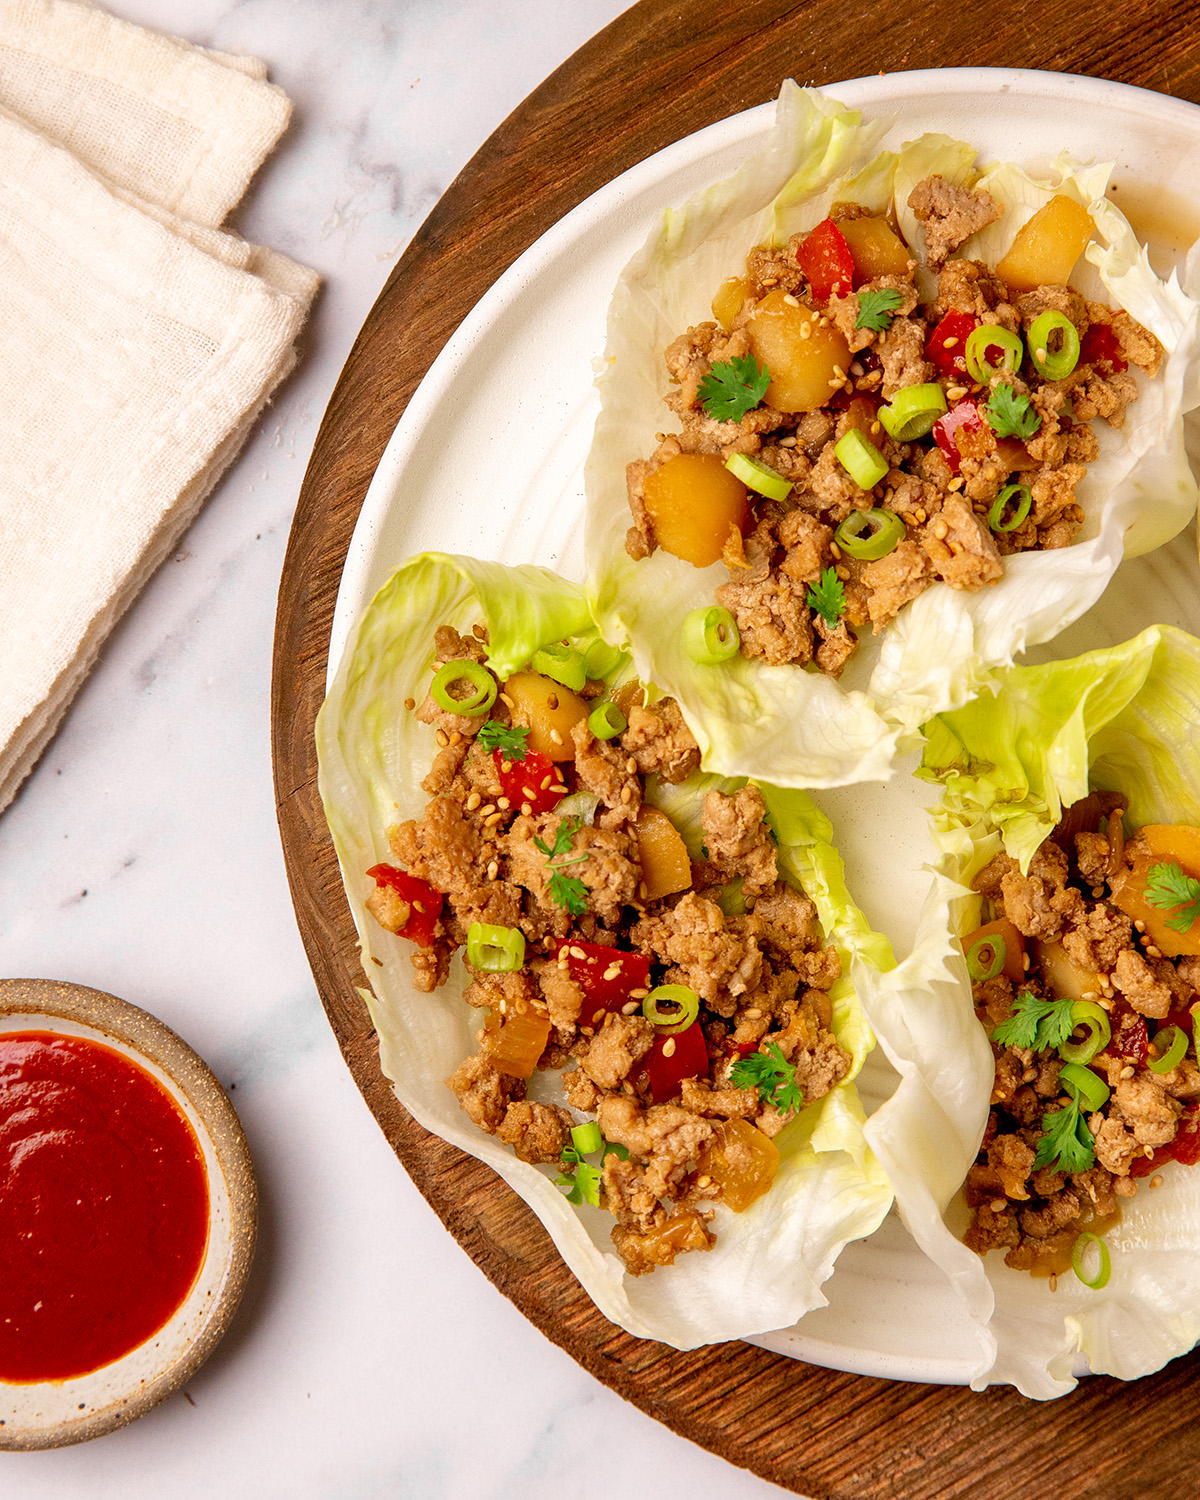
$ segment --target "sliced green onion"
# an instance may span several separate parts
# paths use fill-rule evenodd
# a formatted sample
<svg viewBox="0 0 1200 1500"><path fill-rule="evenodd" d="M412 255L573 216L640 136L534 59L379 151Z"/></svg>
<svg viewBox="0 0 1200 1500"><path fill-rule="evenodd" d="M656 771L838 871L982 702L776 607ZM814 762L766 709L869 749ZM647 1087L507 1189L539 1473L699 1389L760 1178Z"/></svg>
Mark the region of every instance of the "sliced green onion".
<svg viewBox="0 0 1200 1500"><path fill-rule="evenodd" d="M593 680L606 679L629 660L628 655L598 637L590 643L583 654L583 664L586 678Z"/></svg>
<svg viewBox="0 0 1200 1500"><path fill-rule="evenodd" d="M1186 1055L1189 1043L1187 1035L1180 1027L1174 1025L1161 1028L1156 1032L1153 1040L1157 1049L1167 1049L1156 1059L1148 1062L1149 1069L1157 1074L1164 1074L1173 1070Z"/></svg>
<svg viewBox="0 0 1200 1500"><path fill-rule="evenodd" d="M725 461L726 469L748 487L770 499L780 501L786 499L794 484L767 464L756 458L742 453L732 453Z"/></svg>
<svg viewBox="0 0 1200 1500"><path fill-rule="evenodd" d="M430 691L435 703L443 709L456 714L476 716L486 712L495 700L498 690L496 680L488 670L479 663L469 659L447 661L435 674L431 683ZM452 693L451 688L465 689L460 693Z"/></svg>
<svg viewBox="0 0 1200 1500"><path fill-rule="evenodd" d="M1106 1083L1090 1068L1071 1062L1064 1062L1060 1070L1059 1079L1066 1092L1078 1103L1090 1112L1100 1109L1109 1097L1110 1091Z"/></svg>
<svg viewBox="0 0 1200 1500"><path fill-rule="evenodd" d="M467 961L474 968L483 972L515 972L523 967L525 953L525 938L520 929L497 925L474 922L469 926L467 940Z"/></svg>
<svg viewBox="0 0 1200 1500"><path fill-rule="evenodd" d="M1007 945L1005 939L997 934L978 938L966 952L966 962L969 975L973 982L984 982L995 978L1003 968L1007 958Z"/></svg>
<svg viewBox="0 0 1200 1500"><path fill-rule="evenodd" d="M1068 1040L1059 1047L1059 1055L1067 1062L1078 1064L1089 1064L1096 1054L1107 1045L1111 1037L1111 1030L1108 1015L1100 1005L1091 1001L1076 1001L1071 1007L1071 1015L1075 1030L1086 1027L1087 1035L1079 1041Z"/></svg>
<svg viewBox="0 0 1200 1500"><path fill-rule="evenodd" d="M1018 335L998 325L979 324L967 337L964 349L964 355L967 368L973 379L986 384L996 375L1006 370L1015 371L1019 369L1025 351L1023 343Z"/></svg>
<svg viewBox="0 0 1200 1500"><path fill-rule="evenodd" d="M1072 1250L1072 1269L1076 1277L1085 1285L1092 1289L1101 1289L1108 1283L1111 1273L1111 1259L1109 1250L1104 1240L1090 1231L1084 1231L1077 1237ZM1097 1261L1095 1273L1090 1275L1085 1272L1085 1263L1094 1250Z"/></svg>
<svg viewBox="0 0 1200 1500"><path fill-rule="evenodd" d="M603 1138L601 1130L596 1121L588 1121L581 1125L572 1127L570 1132L574 1149L582 1156L593 1154L600 1151L603 1145Z"/></svg>
<svg viewBox="0 0 1200 1500"><path fill-rule="evenodd" d="M609 740L623 732L627 727L627 719L618 706L610 700L603 700L592 709L588 718L588 725L593 737L602 740Z"/></svg>
<svg viewBox="0 0 1200 1500"><path fill-rule="evenodd" d="M546 676L575 691L581 690L585 685L587 674L585 668L583 654L576 649L559 643L551 643L534 652L530 663L533 670Z"/></svg>
<svg viewBox="0 0 1200 1500"><path fill-rule="evenodd" d="M653 989L642 1001L642 1014L662 1033L675 1033L683 1031L694 1022L699 1012L699 995L693 990L680 984L666 984ZM671 1008L663 1009L664 1004Z"/></svg>
<svg viewBox="0 0 1200 1500"><path fill-rule="evenodd" d="M861 489L869 490L887 475L890 467L882 454L858 428L850 428L835 445L835 456Z"/></svg>
<svg viewBox="0 0 1200 1500"><path fill-rule="evenodd" d="M682 643L689 658L700 665L717 665L736 655L740 646L740 637L735 620L728 610L714 605L693 610L685 617L682 629Z"/></svg>
<svg viewBox="0 0 1200 1500"><path fill-rule="evenodd" d="M1051 381L1063 379L1075 369L1080 353L1080 340L1078 331L1072 321L1061 312L1048 308L1040 314L1029 328L1027 337L1031 361L1040 376Z"/></svg>
<svg viewBox="0 0 1200 1500"><path fill-rule="evenodd" d="M882 426L893 439L900 442L909 442L929 434L939 417L947 411L947 400L941 386L935 382L906 387L895 394L890 404L879 409L878 414Z"/></svg>
<svg viewBox="0 0 1200 1500"><path fill-rule="evenodd" d="M868 511L855 510L835 529L834 539L841 551L852 557L862 560L875 560L889 554L904 536L906 530L904 522L891 511L878 507Z"/></svg>
<svg viewBox="0 0 1200 1500"><path fill-rule="evenodd" d="M994 531L1010 532L1016 530L1028 517L1032 504L1031 490L1027 486L1019 484L1009 484L998 493L989 510L988 517L989 526ZM1011 502L1016 507L1007 522L1003 519L1005 511Z"/></svg>

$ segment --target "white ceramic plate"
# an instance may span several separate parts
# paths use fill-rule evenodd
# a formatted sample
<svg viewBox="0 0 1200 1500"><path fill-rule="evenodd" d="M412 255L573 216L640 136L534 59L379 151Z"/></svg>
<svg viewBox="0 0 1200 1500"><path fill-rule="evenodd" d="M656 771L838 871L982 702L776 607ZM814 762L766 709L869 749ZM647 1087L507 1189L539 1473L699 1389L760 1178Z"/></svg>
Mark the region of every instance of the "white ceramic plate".
<svg viewBox="0 0 1200 1500"><path fill-rule="evenodd" d="M770 128L774 106L770 103L707 128L639 164L586 200L532 245L477 304L435 361L388 443L363 505L343 571L330 645L331 676L355 618L397 565L416 552L432 549L546 566L583 580L583 467L598 406L593 383L611 288L666 209L734 171ZM1082 160L1115 161L1112 195L1147 243L1159 273L1181 262L1200 232L1200 108L1129 86L1069 75L1003 69L965 69L900 73L834 84L825 92L873 117L894 116L888 147L933 129L974 143L982 158L1044 164L1065 147ZM941 1273L923 1258L893 1215L871 1239L849 1245L825 1289L830 1302L791 1328L753 1341L810 1362L884 1378L964 1384L979 1354L976 1336ZM924 887L926 787L901 774L887 786L876 783L819 794L816 798L834 820L852 891L874 926L889 934L898 954L908 952ZM1103 600L1039 656L1065 656L1125 640L1147 625L1162 621L1200 632L1195 538L1190 530L1165 549L1122 566ZM860 1080L868 1110L892 1090L889 1066L876 1054Z"/></svg>

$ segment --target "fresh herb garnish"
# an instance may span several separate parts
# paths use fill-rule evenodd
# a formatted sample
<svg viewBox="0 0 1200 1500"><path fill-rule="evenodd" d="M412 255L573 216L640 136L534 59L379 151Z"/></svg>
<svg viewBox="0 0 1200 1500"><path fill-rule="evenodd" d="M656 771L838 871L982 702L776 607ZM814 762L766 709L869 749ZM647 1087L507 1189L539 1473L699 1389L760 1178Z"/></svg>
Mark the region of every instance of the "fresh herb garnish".
<svg viewBox="0 0 1200 1500"><path fill-rule="evenodd" d="M564 1190L568 1201L577 1205L584 1203L599 1207L599 1184L601 1179L603 1162L609 1154L616 1154L621 1160L628 1160L629 1153L627 1148L617 1143L605 1141L600 1154L600 1168L589 1164L581 1154L571 1146L565 1149L560 1157L564 1171L554 1179L554 1185Z"/></svg>
<svg viewBox="0 0 1200 1500"><path fill-rule="evenodd" d="M582 818L563 818L557 825L553 847L538 836L534 836L533 843L546 857L546 868L551 872L547 881L547 889L552 899L572 916L582 916L586 910L587 886L581 881L562 873L562 865L579 863L588 858L586 851L569 860L561 858L571 850L573 838L582 825ZM556 860L560 861L558 865L552 864Z"/></svg>
<svg viewBox="0 0 1200 1500"><path fill-rule="evenodd" d="M1165 919L1166 926L1177 932L1186 934L1200 915L1200 882L1185 873L1177 862L1164 862L1151 867L1145 891L1147 902L1163 911L1177 906L1183 908Z"/></svg>
<svg viewBox="0 0 1200 1500"><path fill-rule="evenodd" d="M894 314L903 303L903 296L897 289L870 289L862 291L858 294L859 308L855 324L856 329L865 328L874 331L883 331L888 328Z"/></svg>
<svg viewBox="0 0 1200 1500"><path fill-rule="evenodd" d="M718 421L738 421L760 403L770 383L770 374L765 366L759 366L753 356L736 356L729 362L714 362L709 373L701 379L698 391L699 398L708 415Z"/></svg>
<svg viewBox="0 0 1200 1500"><path fill-rule="evenodd" d="M1068 1105L1044 1115L1042 1120L1043 1132L1039 1138L1034 1163L1034 1170L1045 1168L1070 1175L1091 1169L1095 1161L1095 1140L1076 1100L1072 1100Z"/></svg>
<svg viewBox="0 0 1200 1500"><path fill-rule="evenodd" d="M730 1073L730 1080L737 1088L757 1088L763 1101L785 1112L803 1105L803 1091L795 1081L795 1068L784 1056L777 1043L768 1043L766 1052L759 1051L740 1058L734 1064Z"/></svg>
<svg viewBox="0 0 1200 1500"><path fill-rule="evenodd" d="M1017 999L1012 1014L994 1029L994 1038L1004 1045L1040 1052L1058 1048L1070 1038L1076 1024L1072 1015L1073 1001L1069 998L1043 1000L1026 989Z"/></svg>
<svg viewBox="0 0 1200 1500"><path fill-rule="evenodd" d="M981 408L984 416L998 436L1025 439L1033 435L1041 425L1041 416L1033 407L1028 395L1015 392L1011 385L1003 382L996 386L986 404Z"/></svg>
<svg viewBox="0 0 1200 1500"><path fill-rule="evenodd" d="M516 725L506 725L498 721L489 719L481 728L477 737L480 744L487 750L502 750L509 759L520 762L524 759L528 748L527 743L529 731L527 727Z"/></svg>
<svg viewBox="0 0 1200 1500"><path fill-rule="evenodd" d="M821 616L830 628L835 628L846 605L844 586L834 567L828 567L822 571L819 582L809 586L806 595L806 603L808 607Z"/></svg>

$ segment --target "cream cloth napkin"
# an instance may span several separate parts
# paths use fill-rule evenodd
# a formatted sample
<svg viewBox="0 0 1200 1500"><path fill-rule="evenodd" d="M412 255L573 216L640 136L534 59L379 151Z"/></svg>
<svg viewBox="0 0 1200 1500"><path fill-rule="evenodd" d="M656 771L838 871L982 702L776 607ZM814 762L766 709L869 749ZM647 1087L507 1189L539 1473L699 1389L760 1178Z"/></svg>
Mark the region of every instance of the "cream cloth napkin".
<svg viewBox="0 0 1200 1500"><path fill-rule="evenodd" d="M79 0L0 0L0 809L7 805L44 748L118 618L175 545L295 359L294 345L317 287L314 274L273 251L248 244L219 227L288 122L291 103L265 79L265 66L146 32Z"/></svg>

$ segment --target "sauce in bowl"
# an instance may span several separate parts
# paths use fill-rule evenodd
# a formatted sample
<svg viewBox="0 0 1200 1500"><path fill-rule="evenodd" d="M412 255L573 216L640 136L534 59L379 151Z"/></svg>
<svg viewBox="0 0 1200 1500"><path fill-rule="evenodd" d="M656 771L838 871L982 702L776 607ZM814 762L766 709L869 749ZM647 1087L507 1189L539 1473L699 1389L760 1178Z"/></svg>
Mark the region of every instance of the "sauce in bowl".
<svg viewBox="0 0 1200 1500"><path fill-rule="evenodd" d="M209 1230L209 1190L203 1155L191 1125L164 1086L126 1055L91 1038L40 1031L0 1033L0 1365L0 1380L11 1382L63 1381L94 1371L127 1355L165 1325L187 1297L204 1262Z"/></svg>

